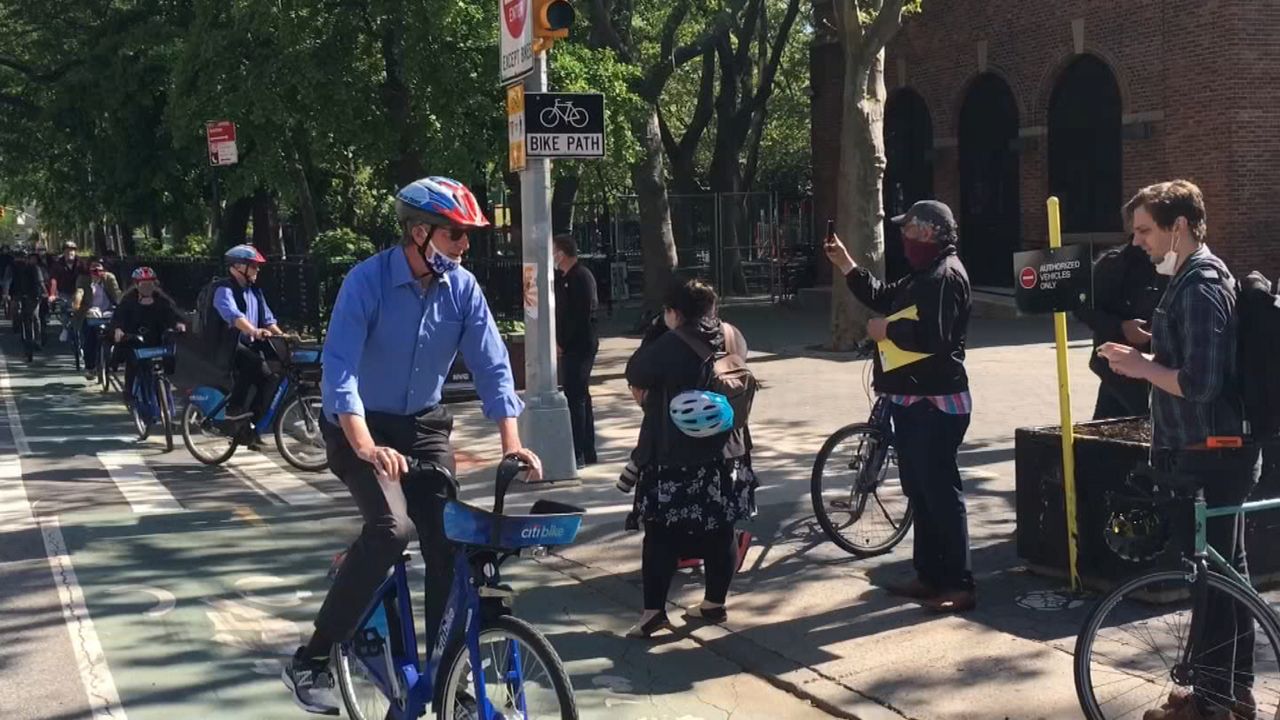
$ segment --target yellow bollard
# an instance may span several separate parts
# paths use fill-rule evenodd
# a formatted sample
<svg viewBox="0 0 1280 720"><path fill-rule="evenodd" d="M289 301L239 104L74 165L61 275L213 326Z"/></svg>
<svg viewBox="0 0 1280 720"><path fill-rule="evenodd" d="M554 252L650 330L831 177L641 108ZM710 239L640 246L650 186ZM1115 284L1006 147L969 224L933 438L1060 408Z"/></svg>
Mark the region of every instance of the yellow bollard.
<svg viewBox="0 0 1280 720"><path fill-rule="evenodd" d="M1069 570L1072 591L1082 590L1078 571L1078 541L1074 445L1074 428L1071 409L1068 358L1067 319L1065 312L1055 312L1054 319L1062 437L1064 500L1068 536ZM1060 201L1056 196L1047 199L1050 249L1061 248Z"/></svg>

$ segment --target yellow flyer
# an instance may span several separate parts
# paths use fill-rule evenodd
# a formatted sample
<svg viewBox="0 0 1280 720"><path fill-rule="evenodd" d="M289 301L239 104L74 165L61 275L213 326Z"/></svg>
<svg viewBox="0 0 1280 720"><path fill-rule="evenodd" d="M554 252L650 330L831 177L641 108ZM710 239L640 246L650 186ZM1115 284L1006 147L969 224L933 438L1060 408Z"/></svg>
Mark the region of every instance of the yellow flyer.
<svg viewBox="0 0 1280 720"><path fill-rule="evenodd" d="M877 344L880 361L883 371L888 372L914 363L931 356L931 354L908 351L902 349L887 338ZM890 322L901 319L919 320L918 306L913 305L885 318Z"/></svg>

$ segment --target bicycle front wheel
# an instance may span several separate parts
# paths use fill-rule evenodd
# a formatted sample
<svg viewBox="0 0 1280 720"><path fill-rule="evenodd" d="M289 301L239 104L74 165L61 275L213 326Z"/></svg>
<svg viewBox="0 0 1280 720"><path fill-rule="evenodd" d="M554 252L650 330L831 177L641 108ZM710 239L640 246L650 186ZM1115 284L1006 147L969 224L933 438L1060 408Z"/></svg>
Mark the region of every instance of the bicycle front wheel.
<svg viewBox="0 0 1280 720"><path fill-rule="evenodd" d="M160 422L163 429L165 442L165 452L171 452L174 446L172 413L174 409L172 395L172 388L168 380L162 377L157 380L159 413Z"/></svg>
<svg viewBox="0 0 1280 720"><path fill-rule="evenodd" d="M876 426L860 423L844 427L829 437L816 458L811 479L811 497L814 513L820 525L833 542L845 551L861 558L872 557L889 552L903 539L911 526L913 514L910 502L904 492L897 472L896 453L885 433Z"/></svg>
<svg viewBox="0 0 1280 720"><path fill-rule="evenodd" d="M1075 684L1080 706L1089 720L1140 720L1146 712L1169 703L1188 702L1194 686L1200 686L1200 699L1210 710L1225 709L1243 717L1271 720L1277 716L1280 699L1280 627L1273 612L1259 597L1214 572L1208 575L1209 590L1230 596L1238 607L1234 633L1202 640L1202 648L1184 661L1183 655L1192 635L1193 583L1186 572L1171 571L1145 575L1123 585L1099 602L1089 615L1076 641L1074 667ZM1240 665L1252 657L1252 674ZM1246 643L1253 643L1249 656Z"/></svg>
<svg viewBox="0 0 1280 720"><path fill-rule="evenodd" d="M528 623L510 616L500 616L479 631L480 680L487 700L495 711L508 718L518 717L524 720L576 720L578 716L572 686L559 656L546 638ZM442 672L443 684L436 708L438 720L480 719L471 654L465 642L455 643Z"/></svg>
<svg viewBox="0 0 1280 720"><path fill-rule="evenodd" d="M140 441L145 441L149 436L151 428L154 408L154 386L140 378L135 380L132 401L129 406L132 418Z"/></svg>
<svg viewBox="0 0 1280 720"><path fill-rule="evenodd" d="M278 450L288 463L301 470L317 472L327 468L326 446L320 428L322 402L320 394L295 395L283 408L275 426L274 433Z"/></svg>

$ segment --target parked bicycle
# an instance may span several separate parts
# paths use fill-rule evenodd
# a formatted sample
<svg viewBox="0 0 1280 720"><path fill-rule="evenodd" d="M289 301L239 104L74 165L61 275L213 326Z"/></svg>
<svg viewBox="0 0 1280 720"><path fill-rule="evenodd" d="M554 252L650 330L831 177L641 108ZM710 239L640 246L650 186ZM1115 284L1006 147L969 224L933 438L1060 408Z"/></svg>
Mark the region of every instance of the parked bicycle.
<svg viewBox="0 0 1280 720"><path fill-rule="evenodd" d="M822 446L815 461L811 478L811 501L816 518L827 536L841 549L860 558L871 557L888 553L905 537L912 524L913 513L910 501L904 493L897 471L897 462L889 399L877 398L867 421L848 425L834 432ZM872 395L868 376L863 380L868 398Z"/></svg>
<svg viewBox="0 0 1280 720"><path fill-rule="evenodd" d="M177 414L173 398L173 387L168 377L167 361L174 356L174 348L170 335L166 332L165 345L146 347L143 335L126 336L124 342L138 362L131 390L131 401L128 406L140 440L145 441L155 426L159 425L164 431L166 453L173 450L173 419Z"/></svg>
<svg viewBox="0 0 1280 720"><path fill-rule="evenodd" d="M334 645L333 656L336 678L348 715L355 720L410 719L425 715L429 705L440 720L504 720L575 720L578 716L572 684L554 647L534 626L515 617L510 603L515 591L501 582L500 568L509 558L534 554L547 547L573 543L585 510L547 500L537 500L527 515L504 515L504 498L511 483L523 468L515 457L506 457L498 467L494 508L491 512L454 500L445 505L443 530L455 546L455 574L434 646L422 660L406 571L407 553L377 591L350 641ZM418 466L413 472L448 472L440 468Z"/></svg>
<svg viewBox="0 0 1280 720"><path fill-rule="evenodd" d="M1111 494L1112 512L1107 530L1109 546L1129 560L1151 560L1163 552L1173 537L1170 527L1179 514L1194 520L1194 545L1182 555L1182 570L1155 571L1126 582L1102 599L1090 612L1075 643L1074 677L1079 704L1088 720L1140 719L1147 712L1177 697L1192 703L1193 688L1225 684L1236 687L1231 697L1200 690L1220 718L1263 720L1280 719L1280 619L1269 603L1206 540L1207 519L1280 508L1280 499L1248 502L1240 506L1207 507L1203 494L1159 484L1160 476L1155 474L1156 490L1142 489L1146 496L1120 500L1118 494ZM1209 591L1230 597L1236 605L1236 633L1230 647L1203 647Z"/></svg>
<svg viewBox="0 0 1280 720"><path fill-rule="evenodd" d="M298 347L296 338L272 337L268 339L274 368L279 370L280 380L265 411L247 426L259 434L273 429L278 452L294 467L307 471L322 471L328 466L325 447L319 424L322 410L320 389L321 351L317 348ZM192 390L182 421L182 432L184 443L193 456L203 464L219 465L233 456L245 433L247 421L227 421L224 415L230 398L226 389L200 385Z"/></svg>

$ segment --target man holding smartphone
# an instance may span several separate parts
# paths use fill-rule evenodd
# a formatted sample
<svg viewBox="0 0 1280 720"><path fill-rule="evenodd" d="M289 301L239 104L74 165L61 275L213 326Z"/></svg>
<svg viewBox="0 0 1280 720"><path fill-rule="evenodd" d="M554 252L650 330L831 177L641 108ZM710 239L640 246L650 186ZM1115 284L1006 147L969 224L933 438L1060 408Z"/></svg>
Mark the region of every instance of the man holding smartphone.
<svg viewBox="0 0 1280 720"><path fill-rule="evenodd" d="M902 227L904 253L913 271L905 277L887 284L856 264L835 233L830 231L824 249L831 262L839 269L857 299L880 316L868 321L868 335L877 342L889 340L903 350L927 354L924 359L886 371L875 355L874 388L890 400L901 481L915 511L913 563L917 577L908 583L889 586L892 593L924 602L928 608L944 613L963 612L976 607L975 588L971 570L966 506L956 457L970 422L972 403L964 361L967 327L971 309L970 282L957 252L957 228L951 209L942 202L928 200L915 203L906 213L891 220ZM916 318L890 321L884 317L915 306Z"/></svg>

